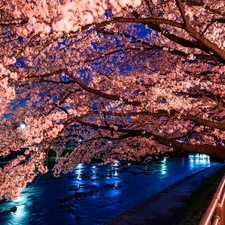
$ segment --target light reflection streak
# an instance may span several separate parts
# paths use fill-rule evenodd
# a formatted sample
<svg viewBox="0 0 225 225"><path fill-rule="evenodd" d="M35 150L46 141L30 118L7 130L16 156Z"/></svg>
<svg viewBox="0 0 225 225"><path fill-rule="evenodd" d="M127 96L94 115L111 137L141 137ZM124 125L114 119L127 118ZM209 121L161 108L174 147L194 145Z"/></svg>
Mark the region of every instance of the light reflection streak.
<svg viewBox="0 0 225 225"><path fill-rule="evenodd" d="M115 160L114 164L113 164L110 166L110 170L108 174L107 175L108 178L113 177L111 176L118 177L119 175L119 173L118 172L120 164L118 160Z"/></svg>
<svg viewBox="0 0 225 225"><path fill-rule="evenodd" d="M189 158L189 168L192 169L193 169L197 166L210 166L210 157L208 155L202 154L190 154L188 160Z"/></svg>
<svg viewBox="0 0 225 225"><path fill-rule="evenodd" d="M82 169L84 168L84 164L81 163L77 165L74 171L75 171L75 173L77 176L77 180L82 180Z"/></svg>
<svg viewBox="0 0 225 225"><path fill-rule="evenodd" d="M13 206L16 206L16 211L11 214L12 216L12 224L22 224L24 223L24 219L28 217L29 217L28 212L26 209L26 206L28 203L27 195L23 194L20 195L22 196L17 197L17 199L13 201L12 200Z"/></svg>
<svg viewBox="0 0 225 225"><path fill-rule="evenodd" d="M166 175L167 173L167 159L165 156L164 159L162 161L161 169L161 173L162 175Z"/></svg>
<svg viewBox="0 0 225 225"><path fill-rule="evenodd" d="M109 188L109 193L107 194L111 197L116 198L114 197L118 198L121 194L122 193L121 188L122 179L121 178L119 175L120 163L118 160L115 160L115 161L110 167L109 173L107 174L106 179L109 180L110 180L110 184L112 184L112 188Z"/></svg>
<svg viewBox="0 0 225 225"><path fill-rule="evenodd" d="M91 168L92 176L91 174L91 179L96 180L97 178L98 166L93 165ZM95 182L96 184L96 181Z"/></svg>

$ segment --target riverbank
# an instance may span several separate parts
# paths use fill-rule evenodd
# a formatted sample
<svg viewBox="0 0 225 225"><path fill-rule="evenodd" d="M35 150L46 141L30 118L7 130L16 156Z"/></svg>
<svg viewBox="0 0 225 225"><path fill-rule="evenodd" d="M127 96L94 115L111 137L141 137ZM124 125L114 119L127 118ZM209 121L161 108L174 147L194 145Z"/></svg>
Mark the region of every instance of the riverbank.
<svg viewBox="0 0 225 225"><path fill-rule="evenodd" d="M214 174L205 181L190 197L186 203L177 220L176 225L194 225L199 224L200 220L204 214L210 203L214 194L216 191L225 173L225 166L221 168Z"/></svg>
<svg viewBox="0 0 225 225"><path fill-rule="evenodd" d="M160 225L171 224L169 225L177 224L177 217L183 214L180 214L186 203L192 194L208 179L214 174L222 168L224 169L224 162L215 166L210 167L189 176L185 178L165 189L159 193L115 218L104 224L105 225L150 225L155 224ZM198 224L196 223L190 223L190 219L185 225ZM179 225L184 225L184 223L179 223Z"/></svg>
<svg viewBox="0 0 225 225"><path fill-rule="evenodd" d="M122 165L110 166L112 165L99 166L96 164L79 164L72 173L64 174L59 178L55 178L50 170L48 173L40 175L23 191L18 199L0 204L0 224L27 225L45 225L66 224L87 225L99 225L104 223L124 212L130 208L150 198L163 190L188 176L211 166L217 165L217 163L211 162L209 157L192 155L188 158L176 158L174 159L168 158L150 161L148 165L137 163L131 164L130 166ZM10 211L14 207L18 207L16 212Z"/></svg>

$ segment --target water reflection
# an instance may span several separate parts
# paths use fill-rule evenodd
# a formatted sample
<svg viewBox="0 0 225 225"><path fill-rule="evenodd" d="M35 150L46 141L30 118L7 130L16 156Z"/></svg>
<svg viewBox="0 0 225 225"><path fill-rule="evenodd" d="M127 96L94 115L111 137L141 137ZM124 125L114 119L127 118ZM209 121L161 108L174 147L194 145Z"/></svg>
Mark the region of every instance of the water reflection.
<svg viewBox="0 0 225 225"><path fill-rule="evenodd" d="M167 157L164 157L163 161L162 159L161 171L160 171L162 175L166 175L168 173L167 162Z"/></svg>
<svg viewBox="0 0 225 225"><path fill-rule="evenodd" d="M85 167L85 165L81 163L79 164L75 167L74 172L77 176L77 180L82 180L82 171Z"/></svg>
<svg viewBox="0 0 225 225"><path fill-rule="evenodd" d="M97 179L97 175L98 167L95 166L97 165L94 165L90 168L92 168L92 172L91 179Z"/></svg>
<svg viewBox="0 0 225 225"><path fill-rule="evenodd" d="M111 197L109 198L113 198L112 201L117 201L117 200L122 193L121 187L123 186L121 185L123 181L121 176L120 175L120 164L118 160L117 161L116 159L114 163L110 165L110 169L108 171L105 182L103 187L107 190L105 190L107 195Z"/></svg>
<svg viewBox="0 0 225 225"><path fill-rule="evenodd" d="M119 172L118 174L119 168L119 161L115 161L115 163L110 166L110 171L109 169L108 177L110 178L114 176L115 177L119 176Z"/></svg>
<svg viewBox="0 0 225 225"><path fill-rule="evenodd" d="M12 213L12 220L14 221L13 224L23 224L24 220L29 216L27 211L26 208L26 204L28 204L29 203L26 195L21 195L21 196L16 199L16 200L12 202L12 207L15 207L16 204L16 211Z"/></svg>
<svg viewBox="0 0 225 225"><path fill-rule="evenodd" d="M37 183L36 180L30 187L26 188L18 199L0 204L0 223L4 225L52 225L61 224L92 225L98 225L107 221L133 206L154 195L171 185L189 175L216 164L210 161L209 156L196 154L198 155L190 155L189 158L175 158L177 159L166 158L159 160L153 160L147 164L135 163L128 166L122 165L117 161L113 164L100 167L96 164L89 165L85 164L80 164L75 168L73 172L62 176L58 179L54 178L51 173L41 176ZM9 210L14 206L18 207L16 213ZM1 213L7 210L10 212L5 213Z"/></svg>
<svg viewBox="0 0 225 225"><path fill-rule="evenodd" d="M210 166L210 157L208 155L202 154L190 154L189 157L189 165L190 169L194 169L196 166L201 165L206 166L206 167Z"/></svg>

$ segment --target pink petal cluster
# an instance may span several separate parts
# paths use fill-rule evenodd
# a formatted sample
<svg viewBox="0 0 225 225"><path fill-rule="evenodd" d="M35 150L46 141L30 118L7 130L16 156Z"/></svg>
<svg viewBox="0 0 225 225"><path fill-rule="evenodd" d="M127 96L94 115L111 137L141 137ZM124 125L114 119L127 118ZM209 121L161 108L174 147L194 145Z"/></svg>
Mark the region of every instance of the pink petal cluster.
<svg viewBox="0 0 225 225"><path fill-rule="evenodd" d="M0 160L4 160L13 152L16 156L0 169L0 198L16 198L20 193L38 174L48 172L48 156L55 152L56 162L54 169L55 176L72 171L79 162L90 163L93 158L100 160L104 163L112 163L116 160L136 161L143 159L148 160L155 156L170 153L173 149L207 154L215 158L225 158L225 38L225 18L224 1L201 0L184 1L180 0L170 1L152 0L47 0L32 1L18 0L1 0L0 21L0 118Z"/></svg>

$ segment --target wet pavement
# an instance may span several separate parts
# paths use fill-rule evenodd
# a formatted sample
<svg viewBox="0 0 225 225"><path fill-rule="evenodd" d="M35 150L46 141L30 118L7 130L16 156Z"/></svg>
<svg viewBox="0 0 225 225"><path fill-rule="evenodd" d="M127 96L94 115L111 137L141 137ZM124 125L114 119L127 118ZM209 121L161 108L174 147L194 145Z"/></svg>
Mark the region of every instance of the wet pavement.
<svg viewBox="0 0 225 225"><path fill-rule="evenodd" d="M173 225L175 222L177 217L181 211L185 204L187 200L191 195L206 179L212 175L218 170L225 165L223 162L221 164L208 168L196 173L189 176L172 185L161 192L129 210L115 218L104 224L105 225L167 225Z"/></svg>

